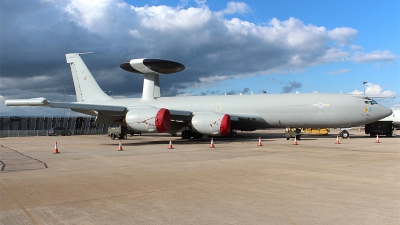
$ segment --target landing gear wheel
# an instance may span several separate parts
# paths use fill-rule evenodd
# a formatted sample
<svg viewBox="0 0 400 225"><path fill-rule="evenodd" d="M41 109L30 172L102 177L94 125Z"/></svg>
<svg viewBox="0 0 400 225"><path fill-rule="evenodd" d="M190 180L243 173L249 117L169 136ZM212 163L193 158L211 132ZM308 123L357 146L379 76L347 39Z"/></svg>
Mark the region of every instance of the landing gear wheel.
<svg viewBox="0 0 400 225"><path fill-rule="evenodd" d="M203 136L203 134L197 133L193 133L193 139L201 139Z"/></svg>
<svg viewBox="0 0 400 225"><path fill-rule="evenodd" d="M345 130L343 130L340 134L341 137L344 138L348 138L349 137L349 133Z"/></svg>
<svg viewBox="0 0 400 225"><path fill-rule="evenodd" d="M181 135L182 139L190 139L192 136L192 132L189 130L186 130L182 131Z"/></svg>
<svg viewBox="0 0 400 225"><path fill-rule="evenodd" d="M110 136L111 140L114 140L116 136L114 135L116 134L111 134Z"/></svg>

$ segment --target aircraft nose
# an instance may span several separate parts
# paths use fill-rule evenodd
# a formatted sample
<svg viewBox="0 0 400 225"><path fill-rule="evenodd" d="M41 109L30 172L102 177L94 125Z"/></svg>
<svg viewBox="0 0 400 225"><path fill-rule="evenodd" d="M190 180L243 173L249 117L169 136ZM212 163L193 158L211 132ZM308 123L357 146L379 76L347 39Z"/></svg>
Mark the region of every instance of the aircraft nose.
<svg viewBox="0 0 400 225"><path fill-rule="evenodd" d="M382 106L381 111L381 116L384 118L391 115L393 113L391 109L386 107Z"/></svg>

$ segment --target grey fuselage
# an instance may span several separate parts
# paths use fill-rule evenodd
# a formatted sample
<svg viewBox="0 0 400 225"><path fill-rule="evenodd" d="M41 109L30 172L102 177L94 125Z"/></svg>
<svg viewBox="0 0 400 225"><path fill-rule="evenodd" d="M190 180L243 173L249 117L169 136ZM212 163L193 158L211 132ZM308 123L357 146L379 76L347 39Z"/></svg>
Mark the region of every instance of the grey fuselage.
<svg viewBox="0 0 400 225"><path fill-rule="evenodd" d="M147 100L131 98L89 102L85 103L113 106L123 106L129 109L131 107L149 106L159 108L165 108L171 110L179 110L195 112L212 112L237 116L260 117L265 121L255 129L279 127L305 127L316 128L327 127L342 128L361 125L381 119L391 114L391 110L378 104L368 104L368 99L364 96L358 96L343 94L303 93L297 94L268 94L244 95L193 96L171 97L163 97Z"/></svg>

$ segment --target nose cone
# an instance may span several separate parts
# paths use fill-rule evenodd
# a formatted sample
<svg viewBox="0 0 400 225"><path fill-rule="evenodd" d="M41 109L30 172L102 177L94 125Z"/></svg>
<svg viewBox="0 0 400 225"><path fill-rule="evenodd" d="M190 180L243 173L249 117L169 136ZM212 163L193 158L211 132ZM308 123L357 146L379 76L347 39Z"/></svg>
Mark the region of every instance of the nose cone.
<svg viewBox="0 0 400 225"><path fill-rule="evenodd" d="M391 109L383 106L381 106L381 114L382 118L388 117L389 116L393 113Z"/></svg>

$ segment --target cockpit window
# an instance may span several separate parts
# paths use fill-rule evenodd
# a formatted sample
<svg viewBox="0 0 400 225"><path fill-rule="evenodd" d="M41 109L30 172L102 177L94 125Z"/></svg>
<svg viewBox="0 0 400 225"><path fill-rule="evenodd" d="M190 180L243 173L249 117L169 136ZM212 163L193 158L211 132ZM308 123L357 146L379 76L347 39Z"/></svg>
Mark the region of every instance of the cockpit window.
<svg viewBox="0 0 400 225"><path fill-rule="evenodd" d="M367 99L369 100L365 101L365 104L371 105L378 104L375 100L371 99Z"/></svg>

